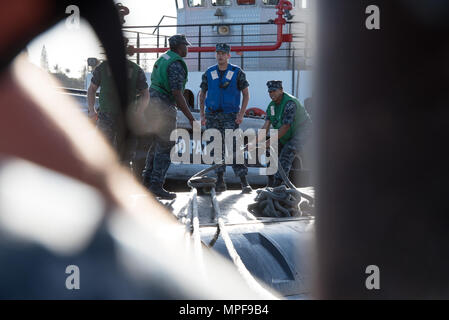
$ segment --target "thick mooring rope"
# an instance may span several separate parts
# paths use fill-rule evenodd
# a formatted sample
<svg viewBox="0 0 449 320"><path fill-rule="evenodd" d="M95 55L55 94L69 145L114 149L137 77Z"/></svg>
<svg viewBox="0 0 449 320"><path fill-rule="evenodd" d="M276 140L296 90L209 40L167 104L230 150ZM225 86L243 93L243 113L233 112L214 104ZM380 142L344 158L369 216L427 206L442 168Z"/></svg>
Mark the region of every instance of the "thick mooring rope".
<svg viewBox="0 0 449 320"><path fill-rule="evenodd" d="M203 256L199 251L203 248L197 246L200 240L197 200L197 188L211 187L211 191L210 195L212 200L215 216L217 223L217 232L208 247L212 247L217 240L219 235L221 234L225 244L227 251L239 273L251 289L258 293L263 299L279 299L259 284L244 265L233 244L228 232L223 218L221 212L216 195L215 188L216 179L214 178L202 177L206 173L213 170L222 164L218 164L199 172L193 176L188 180L188 184L192 189L192 235L194 239L194 244L196 255Z"/></svg>
<svg viewBox="0 0 449 320"><path fill-rule="evenodd" d="M259 194L255 197L255 203L248 205L248 211L249 211L256 216L271 217L279 218L284 217L294 217L301 216L301 211L298 204L301 202L303 193L297 190L293 184L289 179L281 165L279 165L278 170L285 185L273 188L269 187L255 191ZM273 146L270 146L272 152L274 152Z"/></svg>

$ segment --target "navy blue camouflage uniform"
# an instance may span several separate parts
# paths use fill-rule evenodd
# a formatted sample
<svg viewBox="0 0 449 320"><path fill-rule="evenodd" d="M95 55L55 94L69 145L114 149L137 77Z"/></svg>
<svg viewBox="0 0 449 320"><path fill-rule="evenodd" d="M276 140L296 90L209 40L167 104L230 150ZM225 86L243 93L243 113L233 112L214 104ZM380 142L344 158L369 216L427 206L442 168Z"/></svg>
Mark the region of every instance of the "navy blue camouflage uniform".
<svg viewBox="0 0 449 320"><path fill-rule="evenodd" d="M164 183L167 172L171 163L170 154L171 150L175 143L174 141L170 141L170 135L172 131L176 129L176 121L177 109L174 102L169 96L151 88L149 89L150 97L150 107L155 115L153 120L158 121L164 124L159 127L158 131L154 133L152 137L153 141L148 151L147 155L145 168L142 173L144 185L159 184ZM172 90L182 90L187 75L180 61L175 61L169 65L167 70L170 86Z"/></svg>
<svg viewBox="0 0 449 320"><path fill-rule="evenodd" d="M310 127L311 121L309 120L303 124L297 129L295 133L289 141L283 146L278 140L278 167L280 164L288 177L290 171L294 160L297 155L302 154L304 146L309 135L310 131ZM282 125L292 125L295 119L296 111L296 103L290 100L285 106L282 117ZM276 180L282 180L279 170L274 176Z"/></svg>
<svg viewBox="0 0 449 320"><path fill-rule="evenodd" d="M219 130L222 136L222 159L224 159L225 153L225 129L236 129L240 127L235 121L237 117L237 112L230 113L216 112L217 113L207 112L205 113L206 119L206 129L213 128ZM234 156L232 168L236 176L245 176L249 173L247 167L243 164L236 164L236 151L236 147L234 142L233 149L234 147L233 154ZM249 83L246 79L246 75L241 69L237 76L237 88L241 91L249 87ZM202 82L200 86L202 91L206 92L208 89L207 73L202 74ZM226 165L222 165L215 170L216 175L220 174L225 173L226 169ZM219 70L220 76L222 78L227 71L223 71Z"/></svg>

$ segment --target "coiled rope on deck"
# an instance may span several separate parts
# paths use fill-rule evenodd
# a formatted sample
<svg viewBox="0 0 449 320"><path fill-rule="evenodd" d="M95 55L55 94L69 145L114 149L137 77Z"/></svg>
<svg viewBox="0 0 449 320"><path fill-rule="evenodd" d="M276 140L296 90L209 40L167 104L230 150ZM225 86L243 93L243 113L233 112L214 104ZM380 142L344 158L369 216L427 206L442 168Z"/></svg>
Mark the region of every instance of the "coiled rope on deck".
<svg viewBox="0 0 449 320"><path fill-rule="evenodd" d="M271 217L279 218L284 217L296 217L302 215L299 205L303 197L307 199L309 202L313 202L313 198L297 190L293 184L289 179L281 165L279 165L278 170L285 184L274 188L268 187L264 189L260 189L256 191L258 194L255 199L255 203L248 205L248 211L249 211L256 216ZM270 151L274 152L273 146L270 146Z"/></svg>

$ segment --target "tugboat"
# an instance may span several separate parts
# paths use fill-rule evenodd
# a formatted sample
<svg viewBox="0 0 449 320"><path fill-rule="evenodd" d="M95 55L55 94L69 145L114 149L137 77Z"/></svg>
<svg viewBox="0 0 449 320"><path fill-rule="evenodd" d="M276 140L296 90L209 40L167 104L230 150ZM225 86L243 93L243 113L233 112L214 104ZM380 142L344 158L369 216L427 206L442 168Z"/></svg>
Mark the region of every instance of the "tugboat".
<svg viewBox="0 0 449 320"><path fill-rule="evenodd" d="M295 159L290 177L283 174L284 185L278 188L261 188L250 194L245 194L238 190L229 190L218 194L215 189L214 178L210 165L173 163L167 173L167 180L174 182L179 189L175 200L170 201L160 200L186 228L186 233L193 238L195 256L201 260L202 250L213 250L234 262L243 279L254 289L264 292L266 288L271 289L288 299L307 299L310 295L310 285L313 254L314 220L314 189L302 173L307 172L307 161ZM244 130L261 128L264 122L264 110L269 101L265 84L267 80L277 79L283 81L285 89L298 97L303 105L312 95L312 64L310 34L314 2L304 0L291 2L284 0L176 0L177 14L177 25L135 26L124 27L122 31L134 34L133 42L128 51L139 65L151 54L154 60L167 50L168 36L163 29L177 27L177 33L184 33L192 44L186 60L189 70L189 80L184 94L195 118L199 121L199 87L202 75L206 68L215 63L214 52L216 43L225 42L231 45L232 55L231 61L244 69L250 84L251 99L243 122L240 127ZM194 141L189 122L178 110L177 126L191 131L189 149L186 141L178 140L178 152L190 152L190 157L203 152L204 145L202 141ZM146 139L140 139L133 153L132 168L138 176L143 167L148 147ZM259 173L266 164L258 162L249 166L248 180L252 186L265 186L267 177ZM225 178L232 186L237 180L228 168ZM141 44L148 35L156 44L145 48ZM81 90L70 92L80 102L86 94ZM86 78L86 86L90 83L91 75ZM99 63L90 58L89 65ZM152 74L146 73L149 84ZM298 189L290 180L295 182L302 187Z"/></svg>
<svg viewBox="0 0 449 320"><path fill-rule="evenodd" d="M215 189L215 180L210 166L205 164L189 164L173 163L166 177L184 186L185 191L177 192L177 199L169 201L160 200L186 228L186 232L193 238L193 248L196 258L201 260L203 250L213 250L234 262L243 279L255 290L273 289L287 299L303 299L309 297L314 223L314 187L296 188L282 172L285 184L280 187L260 189L247 195L238 190L229 190L218 194ZM250 82L251 98L248 112L241 127L259 129L264 123L262 111L269 102L265 82L274 78L284 81L284 86L302 101L311 96L311 63L307 38L311 12L305 1L297 1L296 6L285 0L177 0L177 33L184 33L192 44L186 61L190 71L185 96L196 119L200 119L198 98L201 75L208 66L215 63L214 52L216 43L225 42L231 45L233 63L238 64L244 69ZM133 54L138 64L144 55L152 54L156 57L167 50L167 36L162 29L175 26L156 25L152 29L156 36L156 46L143 48L140 44L145 36L153 33L140 31L151 27L137 26L124 27L124 31L137 34L136 43L128 49ZM254 185L266 185L266 176L258 174L265 164L258 163L249 170L248 180ZM203 142L193 140L190 145L190 154L203 151ZM191 129L187 120L179 111L178 116L178 128ZM135 154L134 162L143 162L147 150L142 147ZM232 183L234 178L228 168L226 179ZM186 145L185 141L178 141L178 145ZM292 13L299 18L294 22ZM187 148L178 148L184 152L188 152Z"/></svg>
<svg viewBox="0 0 449 320"><path fill-rule="evenodd" d="M245 118L241 126L242 130L261 128L264 122L265 110L269 102L269 97L266 90L266 82L273 79L282 80L286 90L298 98L304 104L312 95L312 66L311 45L314 2L303 0L290 1L268 0L175 0L177 11L177 25L161 25L164 16L156 26L124 26L125 35L130 36L130 45L129 51L136 63L141 64L145 61L154 61L163 53L168 50L168 37L166 30L176 28L176 33L185 34L192 44L185 60L189 70L189 78L184 95L195 118L199 119L199 99L201 76L209 66L216 63L214 54L216 42L225 42L231 46L231 63L239 65L245 72L250 85L250 99ZM167 175L167 181L185 181L197 172L206 168L205 164L179 164L170 166ZM296 180L300 179L303 186L309 183L309 172L306 161L298 157L294 162L290 179ZM266 177L258 174L261 163L255 165L248 164L248 180L251 185L266 185ZM134 155L133 164L136 172L142 172L147 148L143 140L141 145L137 148ZM190 146L187 151L191 154L202 152L206 144L196 140L191 135ZM177 127L190 130L190 124L182 113L178 111ZM232 184L239 184L238 178L228 169L225 175L225 180ZM187 143L181 139L178 142L179 148ZM149 84L152 74L146 73ZM141 43L153 44L144 48Z"/></svg>

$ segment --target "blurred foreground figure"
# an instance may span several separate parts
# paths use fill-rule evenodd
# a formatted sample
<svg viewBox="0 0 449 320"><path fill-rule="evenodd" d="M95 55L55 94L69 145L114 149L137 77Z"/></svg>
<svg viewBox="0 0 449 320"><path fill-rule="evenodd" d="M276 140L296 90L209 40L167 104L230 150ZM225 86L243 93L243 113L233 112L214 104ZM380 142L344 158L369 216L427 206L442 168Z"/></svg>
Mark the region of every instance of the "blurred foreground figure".
<svg viewBox="0 0 449 320"><path fill-rule="evenodd" d="M317 229L318 255L317 269L318 298L405 299L449 299L449 204L448 200L449 160L447 149L449 138L449 48L447 41L449 34L449 2L437 0L421 1L345 1L323 0L318 2L319 40L318 87L314 89L314 121L318 127L318 142Z"/></svg>
<svg viewBox="0 0 449 320"><path fill-rule="evenodd" d="M87 92L88 104L88 117L97 121L97 126L103 133L111 144L119 151L123 143L123 129L121 126L125 122L118 118L120 115L120 103L113 80L111 70L107 61L104 61L94 69L90 85ZM148 86L144 72L137 64L127 59L127 66L128 86L127 90L128 96L128 108L132 110L141 109L147 106L149 102L149 97ZM98 115L94 108L95 102L95 94L100 87L99 106ZM124 40L128 43L128 39Z"/></svg>
<svg viewBox="0 0 449 320"><path fill-rule="evenodd" d="M264 296L256 295L242 281L228 261L204 251L204 265L197 262L186 246L191 242L185 238L185 227L177 223L134 179L119 163L111 148L79 110L73 101L56 94L49 88L57 86L50 77L20 57L12 63L12 58L28 41L64 16L66 1L34 1L18 0L10 4L15 15L0 12L0 55L2 57L0 75L0 299L57 299L61 298L104 299L126 298L147 299L218 299L274 298L268 291ZM95 2L69 1L77 5L96 31L106 50L122 107L126 108L126 86L125 59L118 15L112 1ZM19 10L31 5L33 10ZM102 16L101 21L92 18Z"/></svg>

